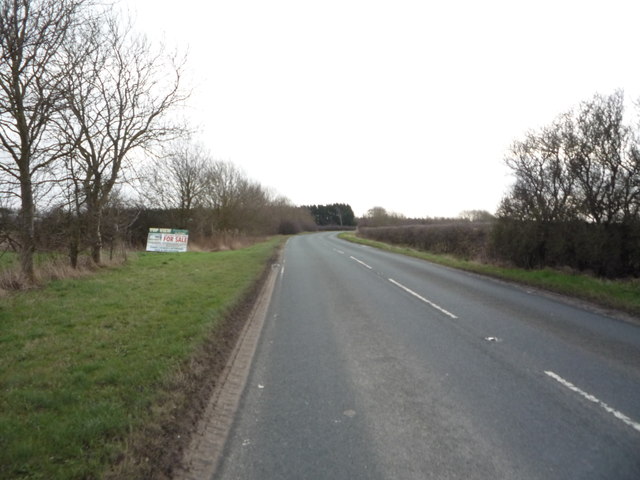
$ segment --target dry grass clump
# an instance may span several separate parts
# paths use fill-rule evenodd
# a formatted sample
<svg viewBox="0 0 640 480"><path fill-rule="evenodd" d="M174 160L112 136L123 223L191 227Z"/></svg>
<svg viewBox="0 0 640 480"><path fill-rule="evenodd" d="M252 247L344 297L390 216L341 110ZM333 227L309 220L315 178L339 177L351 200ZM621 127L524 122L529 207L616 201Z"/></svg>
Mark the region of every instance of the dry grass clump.
<svg viewBox="0 0 640 480"><path fill-rule="evenodd" d="M257 236L251 236L236 232L226 232L220 232L212 236L190 238L188 250L192 252L211 252L235 250L246 248L265 241L267 237Z"/></svg>
<svg viewBox="0 0 640 480"><path fill-rule="evenodd" d="M0 298L5 296L14 291L25 290L44 285L51 281L69 278L79 278L89 275L102 268L124 264L131 253L122 251L108 257L98 265L93 262L89 256L82 256L78 258L78 264L75 269L71 266L67 257L61 254L49 254L38 259L35 269L36 284L31 284L22 273L19 265L16 261L0 268Z"/></svg>

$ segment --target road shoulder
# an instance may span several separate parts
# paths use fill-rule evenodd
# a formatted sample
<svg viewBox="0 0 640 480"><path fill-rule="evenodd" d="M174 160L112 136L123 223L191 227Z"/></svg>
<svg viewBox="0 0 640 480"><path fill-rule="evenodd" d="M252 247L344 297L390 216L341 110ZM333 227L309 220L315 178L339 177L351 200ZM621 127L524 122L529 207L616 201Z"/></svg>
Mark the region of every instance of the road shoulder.
<svg viewBox="0 0 640 480"><path fill-rule="evenodd" d="M225 444L250 371L251 365L262 330L272 294L280 268L283 253L281 249L277 258L272 264L268 276L261 289L235 346L217 381L203 414L196 427L189 445L185 451L180 466L176 468L173 478L175 480L194 480L212 478L221 459Z"/></svg>

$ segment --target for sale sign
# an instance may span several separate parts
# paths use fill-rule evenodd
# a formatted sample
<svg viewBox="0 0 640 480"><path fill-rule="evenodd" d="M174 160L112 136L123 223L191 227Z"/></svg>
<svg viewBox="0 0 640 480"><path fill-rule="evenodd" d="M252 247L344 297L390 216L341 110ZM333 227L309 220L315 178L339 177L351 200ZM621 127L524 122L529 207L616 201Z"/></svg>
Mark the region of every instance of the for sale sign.
<svg viewBox="0 0 640 480"><path fill-rule="evenodd" d="M188 243L188 230L171 229L163 228L150 228L149 230L146 248L146 251L155 252L186 252Z"/></svg>

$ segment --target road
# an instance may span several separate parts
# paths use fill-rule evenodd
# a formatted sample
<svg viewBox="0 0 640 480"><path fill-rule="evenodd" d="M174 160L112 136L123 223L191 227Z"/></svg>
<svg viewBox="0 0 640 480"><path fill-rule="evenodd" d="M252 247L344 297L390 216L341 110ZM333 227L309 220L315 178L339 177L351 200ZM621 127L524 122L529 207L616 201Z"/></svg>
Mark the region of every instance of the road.
<svg viewBox="0 0 640 480"><path fill-rule="evenodd" d="M510 284L345 242L331 232L290 238L248 380L215 479L640 479L640 327Z"/></svg>

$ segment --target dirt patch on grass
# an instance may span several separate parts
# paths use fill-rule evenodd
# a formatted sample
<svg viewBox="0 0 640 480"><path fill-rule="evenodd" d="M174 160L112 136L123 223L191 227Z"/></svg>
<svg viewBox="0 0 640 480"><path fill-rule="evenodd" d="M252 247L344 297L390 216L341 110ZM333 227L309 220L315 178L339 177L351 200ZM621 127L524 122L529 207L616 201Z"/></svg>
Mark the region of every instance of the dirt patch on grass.
<svg viewBox="0 0 640 480"><path fill-rule="evenodd" d="M126 450L115 462L104 478L110 480L126 478L171 479L178 468L209 402L241 333L252 312L255 303L270 274L273 264L277 262L283 249L281 245L266 264L261 275L235 306L228 311L223 320L195 353L163 387L159 400L154 403L150 413L152 421L143 428L133 432L126 440Z"/></svg>

